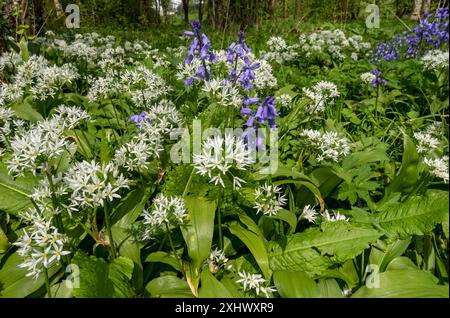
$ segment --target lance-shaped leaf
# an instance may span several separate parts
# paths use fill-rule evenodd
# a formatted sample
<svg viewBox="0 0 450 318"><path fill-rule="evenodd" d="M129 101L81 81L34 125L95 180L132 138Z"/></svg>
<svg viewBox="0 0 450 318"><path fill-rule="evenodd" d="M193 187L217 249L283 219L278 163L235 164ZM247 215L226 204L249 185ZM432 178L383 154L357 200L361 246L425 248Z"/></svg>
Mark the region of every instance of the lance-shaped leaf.
<svg viewBox="0 0 450 318"><path fill-rule="evenodd" d="M327 222L323 223L321 228L311 228L302 233L295 234L287 237L287 241L284 247L276 242L271 242L269 246L269 256L270 266L272 270L302 271L306 273L311 277L322 274L330 265L341 263L358 255L381 235L378 231L371 229L353 226L343 221L336 222Z"/></svg>
<svg viewBox="0 0 450 318"><path fill-rule="evenodd" d="M437 224L443 222L448 211L449 199L449 192L440 190L428 190L425 196L415 196L408 199L404 202L389 207L382 212L377 214L375 220L382 228L393 235L401 237L407 237L413 235L422 235L428 233L434 229Z"/></svg>

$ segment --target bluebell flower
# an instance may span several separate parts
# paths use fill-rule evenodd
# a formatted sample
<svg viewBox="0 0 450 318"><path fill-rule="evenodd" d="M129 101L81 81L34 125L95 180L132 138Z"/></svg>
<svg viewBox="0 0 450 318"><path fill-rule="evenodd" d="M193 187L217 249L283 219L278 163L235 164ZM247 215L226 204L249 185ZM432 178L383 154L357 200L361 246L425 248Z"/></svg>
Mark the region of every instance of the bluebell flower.
<svg viewBox="0 0 450 318"><path fill-rule="evenodd" d="M191 64L195 57L198 57L202 62L202 66L200 66L195 75L198 79L209 79L210 73L206 66L206 61L211 62L215 62L217 59L215 55L211 49L211 43L205 34L201 32L201 25L199 21L194 21L189 24L192 28L192 31L185 31L184 33L185 35L194 37L187 51L188 57L183 61L188 64ZM184 81L186 86L191 86L195 78L189 78Z"/></svg>
<svg viewBox="0 0 450 318"><path fill-rule="evenodd" d="M140 128L141 128L141 122L146 116L146 114L143 110L140 114L136 115L131 115L130 117L130 121L134 123Z"/></svg>
<svg viewBox="0 0 450 318"><path fill-rule="evenodd" d="M378 62L383 60L388 61L396 60L402 57L411 58L418 58L427 54L430 50L439 48L443 44L447 43L449 39L448 27L449 19L449 12L448 8L438 8L434 14L429 14L425 15L419 25L410 31L406 31L398 34L392 37L390 43L384 42L379 43L372 52L370 62L376 61Z"/></svg>
<svg viewBox="0 0 450 318"><path fill-rule="evenodd" d="M387 85L388 82L384 79L381 76L381 71L377 69L376 69L371 72L374 76L375 74L375 78L372 83L373 84L371 84L373 88L377 88L380 85Z"/></svg>

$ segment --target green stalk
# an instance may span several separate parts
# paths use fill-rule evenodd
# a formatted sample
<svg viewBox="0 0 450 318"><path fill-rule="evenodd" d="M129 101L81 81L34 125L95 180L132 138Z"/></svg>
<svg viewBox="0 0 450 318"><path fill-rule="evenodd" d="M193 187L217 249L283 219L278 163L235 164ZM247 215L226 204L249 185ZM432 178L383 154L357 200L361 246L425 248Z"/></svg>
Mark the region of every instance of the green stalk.
<svg viewBox="0 0 450 318"><path fill-rule="evenodd" d="M167 238L168 236L170 246L172 251L173 252L176 259L179 264L181 270L183 270L183 265L181 261L181 260L176 252L172 239L170 234L170 230L167 222L164 222L165 224L166 229L167 233Z"/></svg>
<svg viewBox="0 0 450 318"><path fill-rule="evenodd" d="M58 205L58 200L56 196L55 186L54 185L52 175L47 168L46 170L45 168L45 172L48 180L51 193L52 204L55 211L57 211L59 204ZM61 215L57 213L56 212L55 217L55 218L58 229L61 233L65 234L65 230ZM67 255L63 255L61 261L62 259L63 266L65 267L70 263L69 259Z"/></svg>
<svg viewBox="0 0 450 318"><path fill-rule="evenodd" d="M105 201L104 212L104 216L107 230L109 238L110 245L113 259L114 259L117 257L117 253L113 238L112 234L112 230L110 222L110 217L107 204Z"/></svg>
<svg viewBox="0 0 450 318"><path fill-rule="evenodd" d="M48 298L53 298L52 295L50 287L48 271L47 268L44 267L45 282L47 294L48 296Z"/></svg>

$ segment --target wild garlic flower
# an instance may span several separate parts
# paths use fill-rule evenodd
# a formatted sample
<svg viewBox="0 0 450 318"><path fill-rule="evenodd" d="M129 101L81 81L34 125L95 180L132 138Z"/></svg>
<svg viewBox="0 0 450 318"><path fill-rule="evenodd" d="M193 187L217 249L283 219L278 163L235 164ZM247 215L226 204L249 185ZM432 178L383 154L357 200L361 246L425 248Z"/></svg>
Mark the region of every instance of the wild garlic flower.
<svg viewBox="0 0 450 318"><path fill-rule="evenodd" d="M226 266L224 265L228 262L228 258L225 257L225 253L221 250L217 248L215 248L215 249L211 251L209 258L209 268L212 273L217 273L220 268L221 267Z"/></svg>
<svg viewBox="0 0 450 318"><path fill-rule="evenodd" d="M344 138L339 137L338 133L332 131L323 133L317 130L305 129L299 135L306 138L308 143L311 147L313 151L316 155L316 160L319 162L329 160L337 162L341 158L347 156L350 152L350 148L348 140Z"/></svg>
<svg viewBox="0 0 450 318"><path fill-rule="evenodd" d="M254 290L257 296L263 294L266 298L270 298L270 293L276 292L276 288L267 286L267 282L262 276L261 274L251 274L244 271L238 273L240 278L236 282L243 286L244 291L250 290Z"/></svg>
<svg viewBox="0 0 450 318"><path fill-rule="evenodd" d="M25 121L16 118L13 111L9 108L0 106L0 145L6 146L7 143L14 133L23 133L25 130Z"/></svg>
<svg viewBox="0 0 450 318"><path fill-rule="evenodd" d="M304 94L310 99L312 103L307 106L307 112L316 113L320 113L324 111L326 106L334 104L334 98L338 97L340 94L335 84L327 81L320 81L312 87L312 89L307 88L303 88Z"/></svg>
<svg viewBox="0 0 450 318"><path fill-rule="evenodd" d="M67 239L64 235L60 234L57 228L51 225L51 220L46 219L35 210L28 212L24 220L31 225L23 230L23 233L18 240L12 244L18 247L17 253L25 259L19 266L21 268L26 268L28 272L25 276L29 277L31 276L37 279L44 268L48 269L54 264L58 263L64 255L70 254L70 252L65 250L63 246L67 243Z"/></svg>
<svg viewBox="0 0 450 318"><path fill-rule="evenodd" d="M56 94L65 84L69 84L79 77L79 75L76 70L75 67L69 64L65 64L61 66L54 65L42 69L38 75L36 79L34 84L30 89L30 93L35 99L43 101L50 97L53 98Z"/></svg>
<svg viewBox="0 0 450 318"><path fill-rule="evenodd" d="M149 103L153 102L159 98L167 94L171 90L162 77L161 77L143 65L139 65L135 70L126 70L121 77L121 84L124 90L128 92L131 96L132 100L137 107L142 108L148 107Z"/></svg>
<svg viewBox="0 0 450 318"><path fill-rule="evenodd" d="M78 107L74 106L69 107L64 105L59 105L56 109L56 111L53 118L61 123L61 129L73 129L78 126L83 122L90 120L90 115L84 110Z"/></svg>
<svg viewBox="0 0 450 318"><path fill-rule="evenodd" d="M331 213L327 210L326 210L321 214L324 220L325 221L330 222L343 221L348 222L349 220L349 218L342 215L338 212L331 212Z"/></svg>
<svg viewBox="0 0 450 318"><path fill-rule="evenodd" d="M220 184L225 188L225 184L222 178L227 174L232 177L233 187L241 187L241 183L246 182L233 174L233 170L246 170L254 161L252 154L247 148L242 137L237 137L231 134L226 134L224 138L219 135L206 139L202 145L202 154L194 154L193 161L194 168L196 169L197 173L203 176L208 176L215 185Z"/></svg>
<svg viewBox="0 0 450 318"><path fill-rule="evenodd" d="M441 126L439 122L435 122L429 126L425 131L419 132L415 132L413 136L416 141L416 149L418 153L428 153L438 148L440 142L439 137L442 136L441 131Z"/></svg>
<svg viewBox="0 0 450 318"><path fill-rule="evenodd" d="M449 66L449 52L447 51L443 51L436 49L437 50L432 50L425 55L425 56L421 58L421 62L425 69L439 70L441 69L448 68Z"/></svg>
<svg viewBox="0 0 450 318"><path fill-rule="evenodd" d="M425 157L424 160L423 158L425 164L429 167L430 171L431 174L439 178L443 179L444 182L448 184L449 182L449 158L448 156L444 156L441 158L434 159Z"/></svg>
<svg viewBox="0 0 450 318"><path fill-rule="evenodd" d="M376 77L372 72L366 72L360 75L360 77L361 81L366 84L371 84L375 81Z"/></svg>
<svg viewBox="0 0 450 318"><path fill-rule="evenodd" d="M256 208L258 213L262 213L265 215L272 216L277 214L283 207L287 202L285 195L281 195L282 191L282 188L272 185L265 183L263 186L256 188L254 192L255 194L255 204L254 208Z"/></svg>
<svg viewBox="0 0 450 318"><path fill-rule="evenodd" d="M315 223L316 220L318 216L318 211L317 213L313 206L312 208L310 205L306 205L303 209L303 211L300 217L302 218L300 219L304 219L311 223Z"/></svg>
<svg viewBox="0 0 450 318"><path fill-rule="evenodd" d="M44 169L44 164L53 159L57 158L65 151L72 153L76 148L76 144L66 139L63 134L64 130L64 123L57 117L52 118L38 123L34 125L27 131L21 134L16 135L11 141L12 156L7 162L8 169L9 173L21 175L27 171L36 174L36 170Z"/></svg>
<svg viewBox="0 0 450 318"><path fill-rule="evenodd" d="M152 145L143 140L138 140L137 138L133 138L132 140L122 146L116 151L115 156L115 160L116 164L125 168L129 171L146 171L151 161L155 158L159 156L159 152L163 150L159 145L159 142Z"/></svg>
<svg viewBox="0 0 450 318"><path fill-rule="evenodd" d="M179 196L169 197L161 193L159 193L154 199L150 210L145 209L141 214L144 218L143 223L145 225L149 225L149 227L146 227L144 231L143 238L146 239L150 238L153 231L157 228L165 224L168 225L167 226L171 224L175 225L186 224L188 220L189 216L184 203L184 199Z"/></svg>
<svg viewBox="0 0 450 318"><path fill-rule="evenodd" d="M229 81L217 79L210 79L209 81L205 81L202 90L210 94L211 97L219 104L226 107L228 106L238 108L242 105L242 99L238 88Z"/></svg>
<svg viewBox="0 0 450 318"><path fill-rule="evenodd" d="M175 128L180 126L182 122L181 116L179 112L176 108L172 101L164 99L157 103L149 106L145 112L144 120L141 122L143 130L149 129L151 128L146 126L152 126L163 134L168 134Z"/></svg>
<svg viewBox="0 0 450 318"><path fill-rule="evenodd" d="M291 96L287 94L283 94L275 97L277 105L279 105L282 107L290 109L292 105L292 100L293 100L292 96Z"/></svg>
<svg viewBox="0 0 450 318"><path fill-rule="evenodd" d="M299 55L299 51L298 53L299 46L298 44L292 45L287 45L284 39L276 36L272 36L266 43L269 48L269 52L263 51L261 53L262 58L268 61L274 61L279 64L283 64L290 61L295 60Z"/></svg>
<svg viewBox="0 0 450 318"><path fill-rule="evenodd" d="M79 206L78 210L88 207L104 206L107 201L112 201L117 198L121 198L120 190L124 188L129 188L128 184L129 180L124 177L119 171L117 166L112 163L98 163L93 160L91 162L85 161L78 162L68 168L64 176L65 181L71 192L70 200L72 206Z"/></svg>

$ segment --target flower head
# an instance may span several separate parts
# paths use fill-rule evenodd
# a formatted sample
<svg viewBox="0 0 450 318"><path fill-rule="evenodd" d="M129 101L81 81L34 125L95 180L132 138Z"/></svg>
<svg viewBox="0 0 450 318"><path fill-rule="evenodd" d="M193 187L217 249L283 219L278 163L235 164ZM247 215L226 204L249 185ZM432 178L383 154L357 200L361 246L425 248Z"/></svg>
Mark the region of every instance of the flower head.
<svg viewBox="0 0 450 318"><path fill-rule="evenodd" d="M270 185L266 183L261 187L255 189L255 208L257 209L257 213L261 213L261 212L265 215L272 216L277 214L282 208L286 204L287 200L283 194L281 196L282 190L279 186Z"/></svg>

